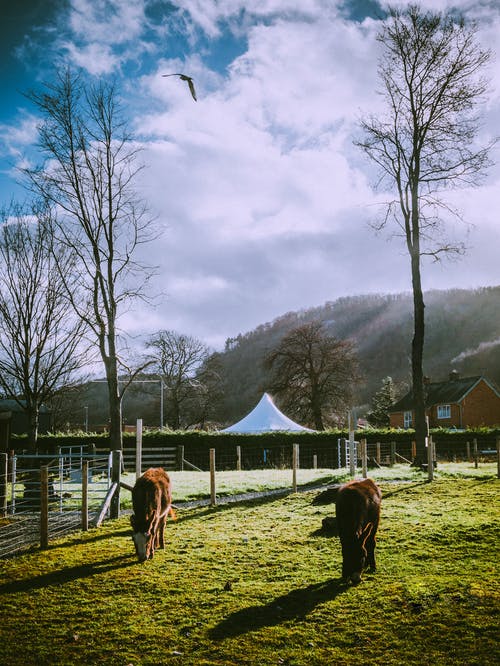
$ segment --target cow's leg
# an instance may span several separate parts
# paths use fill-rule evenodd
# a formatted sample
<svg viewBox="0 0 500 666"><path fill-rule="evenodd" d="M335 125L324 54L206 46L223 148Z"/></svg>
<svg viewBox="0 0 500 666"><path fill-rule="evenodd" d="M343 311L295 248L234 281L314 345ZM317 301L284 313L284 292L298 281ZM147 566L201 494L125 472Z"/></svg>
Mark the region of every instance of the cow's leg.
<svg viewBox="0 0 500 666"><path fill-rule="evenodd" d="M158 521L155 515L155 517L151 524L150 529L150 533L149 550L148 559L152 559L154 555L155 549L157 545L158 535Z"/></svg>
<svg viewBox="0 0 500 666"><path fill-rule="evenodd" d="M370 570L375 571L376 569L375 552L376 538L376 534L375 530L373 530L366 542L365 546L367 551L367 556L366 565Z"/></svg>
<svg viewBox="0 0 500 666"><path fill-rule="evenodd" d="M151 536L150 547L149 559L151 559L154 557L155 547L156 535L154 531L153 532Z"/></svg>
<svg viewBox="0 0 500 666"><path fill-rule="evenodd" d="M164 538L164 534L166 519L167 519L166 515L160 519L158 527L158 547L159 547L163 549L165 548Z"/></svg>

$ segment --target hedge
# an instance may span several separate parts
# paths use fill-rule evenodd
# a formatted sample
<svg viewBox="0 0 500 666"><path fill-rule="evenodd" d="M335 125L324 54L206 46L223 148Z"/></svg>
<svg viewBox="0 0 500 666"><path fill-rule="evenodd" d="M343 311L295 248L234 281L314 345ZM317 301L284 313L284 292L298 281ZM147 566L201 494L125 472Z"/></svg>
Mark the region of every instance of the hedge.
<svg viewBox="0 0 500 666"><path fill-rule="evenodd" d="M260 434L244 434L197 431L175 431L158 430L143 432L143 448L184 446L185 458L208 455L209 448L215 448L216 454L228 455L239 446L244 450L277 450L298 443L302 451L321 451L335 447L339 438L348 438L347 431L333 430L321 432L300 432L292 433L280 432ZM431 431L439 456L463 456L466 450L467 441L472 446L473 439L477 440L479 450L493 450L500 435L500 429L481 428L472 430L458 431L435 430ZM53 435L43 435L38 438L39 449L53 453L60 447L95 444L98 449L109 449L109 434L83 433L62 433ZM414 438L414 430L398 430L384 429L356 431L355 435L356 439L365 438L369 444L396 442L397 449L405 456L411 448L411 443ZM11 446L16 450L25 449L26 436L12 436ZM135 433L123 433L124 448L133 448L135 444Z"/></svg>

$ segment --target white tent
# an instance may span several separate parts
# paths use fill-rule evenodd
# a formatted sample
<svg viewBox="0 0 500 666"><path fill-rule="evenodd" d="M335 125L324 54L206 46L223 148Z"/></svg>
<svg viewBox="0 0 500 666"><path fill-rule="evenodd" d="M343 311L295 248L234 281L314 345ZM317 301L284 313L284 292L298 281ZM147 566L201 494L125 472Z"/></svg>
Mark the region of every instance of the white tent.
<svg viewBox="0 0 500 666"><path fill-rule="evenodd" d="M275 431L312 431L296 423L282 413L274 404L270 396L265 393L254 409L245 417L235 424L221 431L228 433L254 434Z"/></svg>

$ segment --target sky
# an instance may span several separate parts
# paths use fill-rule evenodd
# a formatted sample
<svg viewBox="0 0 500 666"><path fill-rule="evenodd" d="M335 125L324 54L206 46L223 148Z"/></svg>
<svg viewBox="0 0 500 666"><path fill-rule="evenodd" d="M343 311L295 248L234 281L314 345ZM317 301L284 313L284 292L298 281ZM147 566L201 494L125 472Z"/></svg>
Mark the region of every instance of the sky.
<svg viewBox="0 0 500 666"><path fill-rule="evenodd" d="M1 96L0 107L0 203L26 196L18 183L18 167L34 163L38 117L23 93L53 80L58 67L67 65L93 79L117 81L130 127L142 147L141 160L145 165L136 188L155 216L162 235L147 249L147 259L160 269L151 290L162 295L153 305L138 304L121 319L122 328L138 338L167 328L199 338L213 349L222 349L226 339L248 331L287 312L314 307L341 297L372 293L395 293L411 290L410 263L403 242L388 230L376 235L371 225L379 218L384 193L376 190L374 168L354 144L362 116L383 109L376 76L380 47L376 37L388 6L374 0L49 0L0 0ZM423 289L474 288L500 284L498 197L500 168L496 163L480 187L455 192L453 202L462 210L464 222L450 222L449 236L465 241L469 251L458 262L423 263ZM494 50L500 43L500 3L496 0L422 0L421 7L437 10L458 10L478 24L479 43ZM491 80L489 97L482 106L482 138L491 139L500 127L500 69L496 54L487 73ZM162 74L182 71L194 78L198 101L193 101L185 82ZM409 3L398 0L391 5L404 7ZM498 163L498 148L490 156Z"/></svg>

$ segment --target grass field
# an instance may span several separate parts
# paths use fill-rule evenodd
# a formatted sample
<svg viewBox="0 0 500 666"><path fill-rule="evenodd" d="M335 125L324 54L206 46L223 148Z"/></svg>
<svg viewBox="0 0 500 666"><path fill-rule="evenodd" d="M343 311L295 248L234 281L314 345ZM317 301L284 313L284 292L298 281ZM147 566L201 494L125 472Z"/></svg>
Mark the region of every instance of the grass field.
<svg viewBox="0 0 500 666"><path fill-rule="evenodd" d="M333 505L314 503L319 491L302 492L285 498L179 511L178 521L167 525L167 549L142 565L136 562L127 515L100 528L53 543L46 552L33 552L0 562L0 663L6 666L40 664L72 664L225 666L389 664L484 665L500 663L498 645L500 509L498 499L499 482L486 466L478 471L465 467L440 471L441 477L429 485L423 475L404 481L378 479L383 492L382 515L377 548L378 572L365 575L359 587L345 587L340 580L341 557L338 539L320 531L322 518L335 513Z"/></svg>
<svg viewBox="0 0 500 666"><path fill-rule="evenodd" d="M216 479L216 492L218 497L226 497L231 495L285 488L291 489L292 483L292 471L288 469L268 469L249 471L217 471L215 475ZM175 502L182 502L210 498L210 472L169 472L173 485ZM473 464L440 462L435 474L436 479L453 478L493 478L496 474L496 463L483 461L476 470ZM341 483L349 480L349 472L345 470L317 469L299 469L297 473L297 481L300 486ZM400 480L420 482L427 479L427 474L406 464L398 464L391 468L387 467L370 470L370 476L378 481L391 481ZM121 490L121 504L124 509L131 508L131 498L129 492ZM132 487L135 482L135 473L128 473L121 478Z"/></svg>

